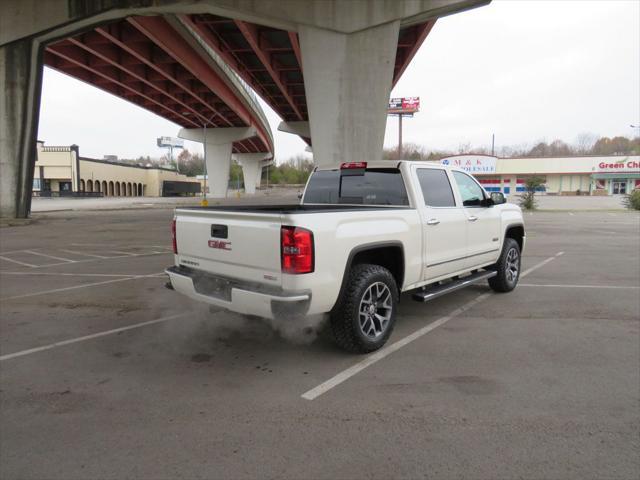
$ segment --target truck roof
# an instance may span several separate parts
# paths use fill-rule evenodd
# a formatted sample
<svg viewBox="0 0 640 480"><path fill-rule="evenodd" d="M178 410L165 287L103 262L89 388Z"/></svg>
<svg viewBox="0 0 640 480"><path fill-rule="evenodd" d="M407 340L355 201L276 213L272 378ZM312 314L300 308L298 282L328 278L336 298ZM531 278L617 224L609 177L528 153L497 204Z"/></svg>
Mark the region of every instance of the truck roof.
<svg viewBox="0 0 640 480"><path fill-rule="evenodd" d="M366 161L367 168L399 168L400 164L404 163L426 167L437 167L452 170L459 170L461 169L441 164L437 161L424 161L402 160L375 160L373 161ZM341 164L333 164L335 165L318 166L316 170L335 170L340 169Z"/></svg>

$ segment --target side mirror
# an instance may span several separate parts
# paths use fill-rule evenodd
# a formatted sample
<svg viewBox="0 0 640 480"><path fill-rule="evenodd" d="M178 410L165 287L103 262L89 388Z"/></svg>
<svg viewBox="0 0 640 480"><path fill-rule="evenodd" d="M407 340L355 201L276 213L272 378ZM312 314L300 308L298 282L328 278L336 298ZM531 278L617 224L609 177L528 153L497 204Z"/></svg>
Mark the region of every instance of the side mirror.
<svg viewBox="0 0 640 480"><path fill-rule="evenodd" d="M492 202L494 205L498 205L506 203L505 195L501 192L491 192L490 194L490 198Z"/></svg>
<svg viewBox="0 0 640 480"><path fill-rule="evenodd" d="M301 200L303 196L303 193L298 193L297 195L298 199L299 199Z"/></svg>

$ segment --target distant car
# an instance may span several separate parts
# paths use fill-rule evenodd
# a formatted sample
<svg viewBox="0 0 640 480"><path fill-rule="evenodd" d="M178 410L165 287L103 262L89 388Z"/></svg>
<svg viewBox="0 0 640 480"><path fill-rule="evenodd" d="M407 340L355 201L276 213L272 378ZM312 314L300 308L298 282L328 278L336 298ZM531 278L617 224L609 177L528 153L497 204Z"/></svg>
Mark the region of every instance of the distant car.
<svg viewBox="0 0 640 480"><path fill-rule="evenodd" d="M415 300L425 301L485 279L494 290L507 293L516 287L520 273L520 260L525 244L525 232L522 214L518 206L506 203L502 193L487 194L478 182L464 171L426 162L378 161L349 163L330 168L317 168L310 176L300 204L288 206L244 206L176 208L173 224L174 266L167 269L173 289L189 297L236 312L264 317L292 316L329 313L334 340L346 350L362 353L373 351L383 346L393 330L400 292L411 291Z"/></svg>

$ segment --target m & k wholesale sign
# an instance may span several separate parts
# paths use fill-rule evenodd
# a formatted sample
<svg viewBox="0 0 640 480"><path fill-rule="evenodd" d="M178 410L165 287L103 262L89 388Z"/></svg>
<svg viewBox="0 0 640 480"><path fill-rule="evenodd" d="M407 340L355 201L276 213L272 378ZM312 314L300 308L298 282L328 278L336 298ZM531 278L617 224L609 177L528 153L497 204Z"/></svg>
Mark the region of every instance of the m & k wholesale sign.
<svg viewBox="0 0 640 480"><path fill-rule="evenodd" d="M495 173L496 171L497 158L496 157L481 155L460 155L442 159L440 162L441 164L462 169L470 173Z"/></svg>

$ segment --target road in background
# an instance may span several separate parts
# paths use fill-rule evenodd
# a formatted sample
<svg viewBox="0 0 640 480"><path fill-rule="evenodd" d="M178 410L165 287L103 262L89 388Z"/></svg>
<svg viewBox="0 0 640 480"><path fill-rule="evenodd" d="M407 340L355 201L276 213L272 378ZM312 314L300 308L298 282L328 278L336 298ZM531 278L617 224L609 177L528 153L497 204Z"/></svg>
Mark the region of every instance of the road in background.
<svg viewBox="0 0 640 480"><path fill-rule="evenodd" d="M182 205L198 205L201 197L114 197L92 198L35 198L32 202L32 209L34 213L43 212L73 210L94 210L130 208L163 208ZM536 198L539 210L579 211L620 210L625 210L622 196L563 196L541 195ZM213 199L209 201L210 205L221 203L225 204L242 203L246 204L267 202L272 203L295 203L299 201L297 195L303 191L304 187L277 187L267 189L257 190L256 195L246 195L242 192L230 191L227 199L219 200ZM508 198L509 202L518 203L520 196L513 195Z"/></svg>
<svg viewBox="0 0 640 480"><path fill-rule="evenodd" d="M110 210L126 208L170 208L174 206L189 205L199 205L202 196L193 197L104 197L98 198L82 197L74 198L66 197L44 198L36 197L32 199L32 209L34 213L44 212L78 210ZM245 195L243 191L230 190L227 199L209 199L209 205L242 203L246 204L267 202L272 203L295 203L299 201L297 196L298 192L302 192L303 188L290 187L286 188L275 188L257 190L255 195Z"/></svg>

